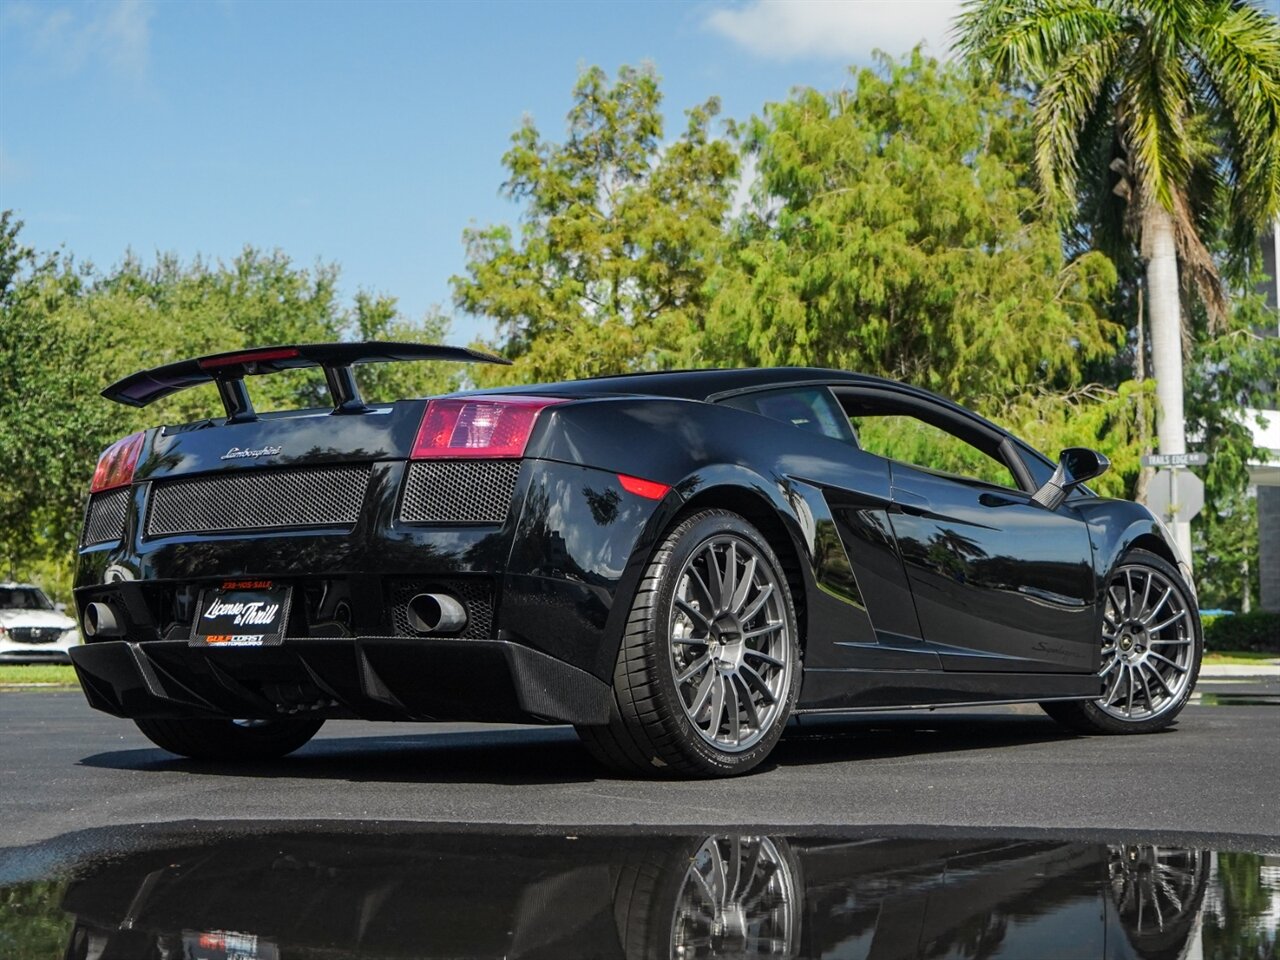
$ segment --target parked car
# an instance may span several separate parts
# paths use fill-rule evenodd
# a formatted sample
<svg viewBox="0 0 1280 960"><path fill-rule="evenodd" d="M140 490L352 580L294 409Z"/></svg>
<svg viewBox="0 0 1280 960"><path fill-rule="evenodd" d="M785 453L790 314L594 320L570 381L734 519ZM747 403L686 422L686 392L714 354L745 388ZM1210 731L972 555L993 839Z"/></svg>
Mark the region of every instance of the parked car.
<svg viewBox="0 0 1280 960"><path fill-rule="evenodd" d="M81 637L75 621L55 606L39 587L30 584L12 583L0 583L0 663L70 663L69 653L72 647L81 643Z"/></svg>
<svg viewBox="0 0 1280 960"><path fill-rule="evenodd" d="M74 594L88 643L72 652L89 703L135 722L157 746L194 758L282 756L304 744L328 717L571 723L600 761L636 775L716 776L750 771L770 753L791 715L994 702L1038 701L1053 718L1087 733L1143 733L1167 727L1188 701L1203 647L1190 576L1163 524L1143 505L1098 497L1084 485L1109 467L1105 457L1080 447L1063 451L1056 465L1007 431L933 393L881 378L821 369L704 370L601 378L370 405L361 400L351 365L399 359L503 362L465 349L408 344L354 343L262 348L174 363L125 377L103 395L137 407L201 383L217 386L226 416L131 434L104 451L93 478ZM282 370L322 366L333 407L257 415L245 379ZM951 447L947 470L888 443L903 434L933 433L927 450Z"/></svg>

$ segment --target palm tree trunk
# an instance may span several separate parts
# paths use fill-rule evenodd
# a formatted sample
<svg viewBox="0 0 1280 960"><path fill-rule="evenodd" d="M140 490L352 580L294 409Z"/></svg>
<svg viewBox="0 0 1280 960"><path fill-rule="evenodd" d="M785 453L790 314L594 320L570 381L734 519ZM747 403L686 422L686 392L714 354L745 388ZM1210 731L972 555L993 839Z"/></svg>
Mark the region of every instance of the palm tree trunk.
<svg viewBox="0 0 1280 960"><path fill-rule="evenodd" d="M1152 364L1159 407L1157 414L1157 435L1160 454L1186 453L1183 396L1182 323L1174 225L1171 214L1157 201L1150 199L1143 210L1142 246L1146 261ZM1176 517L1170 525L1185 561L1191 563L1190 522Z"/></svg>
<svg viewBox="0 0 1280 960"><path fill-rule="evenodd" d="M1147 376L1144 300L1144 290L1140 287L1137 291L1137 334L1135 352L1135 379L1140 384L1145 383ZM1138 394L1137 409L1140 452L1145 455L1152 452L1148 430L1147 407L1144 395ZM1134 500L1145 505L1149 483L1154 471L1152 467L1140 467L1134 491Z"/></svg>

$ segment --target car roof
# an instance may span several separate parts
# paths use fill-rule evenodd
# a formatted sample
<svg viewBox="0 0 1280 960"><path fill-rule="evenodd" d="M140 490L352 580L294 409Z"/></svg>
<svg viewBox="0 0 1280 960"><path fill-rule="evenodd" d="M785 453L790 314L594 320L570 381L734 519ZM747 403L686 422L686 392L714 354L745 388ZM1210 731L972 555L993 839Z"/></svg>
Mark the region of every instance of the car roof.
<svg viewBox="0 0 1280 960"><path fill-rule="evenodd" d="M695 400L706 400L735 391L811 383L831 384L840 382L876 384L914 390L918 389L892 380L864 374L812 367L773 367L768 368L699 369L647 372L591 377L578 380L523 385L498 390L490 389L486 393L511 392L525 393L538 391L577 396L629 395L659 396Z"/></svg>
<svg viewBox="0 0 1280 960"><path fill-rule="evenodd" d="M1020 447L1050 465L1053 461L1007 430L968 408L929 390L887 378L867 374L812 367L771 367L766 368L698 369L647 372L593 377L576 380L467 391L474 394L545 394L574 397L643 396L708 401L738 392L775 387L800 386L808 384L832 386L873 386L917 397L954 411L1000 435L1008 437Z"/></svg>
<svg viewBox="0 0 1280 960"><path fill-rule="evenodd" d="M742 391L803 385L852 386L873 386L919 397L961 413L1002 434L1009 433L975 412L931 391L898 381L873 375L812 367L772 367L767 368L701 369L648 372L592 377L578 380L524 385L467 392L485 394L508 393L524 394L535 393L577 397L634 396L652 396L701 401L709 401Z"/></svg>
<svg viewBox="0 0 1280 960"><path fill-rule="evenodd" d="M30 583L8 582L0 582L0 589L41 589L35 584Z"/></svg>

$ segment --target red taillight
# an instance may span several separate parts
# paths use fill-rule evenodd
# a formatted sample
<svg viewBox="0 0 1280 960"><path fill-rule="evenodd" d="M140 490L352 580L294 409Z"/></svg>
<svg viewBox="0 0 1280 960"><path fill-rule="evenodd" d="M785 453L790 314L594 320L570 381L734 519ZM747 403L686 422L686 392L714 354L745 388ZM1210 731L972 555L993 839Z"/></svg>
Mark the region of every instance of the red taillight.
<svg viewBox="0 0 1280 960"><path fill-rule="evenodd" d="M621 485L626 492L648 499L658 500L665 496L670 489L668 485L627 475L618 474L618 479Z"/></svg>
<svg viewBox="0 0 1280 960"><path fill-rule="evenodd" d="M91 492L96 493L131 484L144 439L144 432L138 432L130 435L114 443L100 455L91 483Z"/></svg>
<svg viewBox="0 0 1280 960"><path fill-rule="evenodd" d="M545 407L565 401L550 398L523 396L481 396L433 400L428 403L411 455L413 459L456 458L481 459L523 457L537 414Z"/></svg>

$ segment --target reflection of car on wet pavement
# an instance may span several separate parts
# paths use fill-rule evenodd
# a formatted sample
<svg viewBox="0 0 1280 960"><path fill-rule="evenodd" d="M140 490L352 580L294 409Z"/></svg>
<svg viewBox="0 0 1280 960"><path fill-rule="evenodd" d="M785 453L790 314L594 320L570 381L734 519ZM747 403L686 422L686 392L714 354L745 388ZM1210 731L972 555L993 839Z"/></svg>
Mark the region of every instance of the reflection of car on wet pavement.
<svg viewBox="0 0 1280 960"><path fill-rule="evenodd" d="M1053 718L1083 732L1150 732L1169 725L1187 702L1199 666L1201 639L1194 595L1163 525L1142 505L1098 497L1083 485L1108 467L1105 457L1079 447L1063 451L1057 465L1008 432L935 394L879 378L819 369L709 370L604 378L376 405L361 402L352 364L411 359L494 361L469 350L418 345L349 343L265 348L174 363L127 377L105 390L106 397L138 407L192 386L215 384L226 416L136 433L106 450L93 477L75 592L88 643L72 656L91 705L131 719L161 748L201 760L279 757L303 745L327 718L572 722L595 757L628 774L715 776L751 770L771 752L790 715L989 702L1039 702ZM333 407L257 415L245 379L300 367L323 367ZM945 463L913 459L901 436L945 454Z"/></svg>
<svg viewBox="0 0 1280 960"><path fill-rule="evenodd" d="M212 960L327 956L517 958L873 957L882 960L939 957L1178 960L1192 944L1209 874L1210 853L1192 849L999 839L849 840L730 835L690 837L584 837L408 833L305 834L285 832L134 853L90 868L69 886L61 907L76 918L66 956L72 960L143 960L166 957Z"/></svg>
<svg viewBox="0 0 1280 960"><path fill-rule="evenodd" d="M75 621L56 608L41 589L31 584L0 583L0 663L69 663L69 650L80 643L80 635Z"/></svg>

